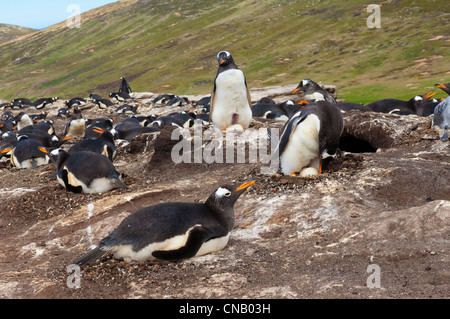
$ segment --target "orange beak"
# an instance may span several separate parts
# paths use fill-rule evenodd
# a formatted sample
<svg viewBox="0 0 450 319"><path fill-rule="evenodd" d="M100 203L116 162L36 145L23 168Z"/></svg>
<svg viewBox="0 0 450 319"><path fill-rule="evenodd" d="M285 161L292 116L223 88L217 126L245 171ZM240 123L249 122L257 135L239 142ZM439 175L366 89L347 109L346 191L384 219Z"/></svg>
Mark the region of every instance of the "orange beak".
<svg viewBox="0 0 450 319"><path fill-rule="evenodd" d="M72 139L72 137L70 136L64 136L66 137L62 138L62 141L66 141Z"/></svg>
<svg viewBox="0 0 450 319"><path fill-rule="evenodd" d="M100 128L95 127L93 130L94 132L102 134L103 132L104 134L104 130Z"/></svg>
<svg viewBox="0 0 450 319"><path fill-rule="evenodd" d="M300 91L300 88L296 88L292 93L293 94L295 94Z"/></svg>
<svg viewBox="0 0 450 319"><path fill-rule="evenodd" d="M224 62L225 64L226 59L222 59L224 60L221 60L220 64L221 66Z"/></svg>
<svg viewBox="0 0 450 319"><path fill-rule="evenodd" d="M48 152L45 148L41 147L39 147L39 150L42 152L47 154Z"/></svg>
<svg viewBox="0 0 450 319"><path fill-rule="evenodd" d="M247 182L246 182L239 186L236 190L237 191L248 188L248 187L252 185L257 181L255 180L251 180Z"/></svg>
<svg viewBox="0 0 450 319"><path fill-rule="evenodd" d="M309 104L309 102L305 100L302 100L297 103L298 104Z"/></svg>
<svg viewBox="0 0 450 319"><path fill-rule="evenodd" d="M424 97L426 99L431 97L435 95L437 93L435 92L431 91L427 93Z"/></svg>
<svg viewBox="0 0 450 319"><path fill-rule="evenodd" d="M9 148L5 149L0 152L1 154L5 154L13 150L11 149L13 148Z"/></svg>
<svg viewBox="0 0 450 319"><path fill-rule="evenodd" d="M448 88L446 86L442 84L438 84L437 86L436 84L436 87L441 88Z"/></svg>

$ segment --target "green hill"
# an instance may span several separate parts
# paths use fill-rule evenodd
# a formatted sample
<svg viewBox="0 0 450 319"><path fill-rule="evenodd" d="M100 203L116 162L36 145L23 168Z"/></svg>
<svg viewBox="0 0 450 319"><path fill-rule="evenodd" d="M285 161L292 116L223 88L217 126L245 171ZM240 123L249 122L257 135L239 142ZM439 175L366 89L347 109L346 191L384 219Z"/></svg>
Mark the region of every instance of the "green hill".
<svg viewBox="0 0 450 319"><path fill-rule="evenodd" d="M5 24L1 24L0 22L0 45L9 41L16 39L21 36L29 34L36 31L36 30L24 27L13 25Z"/></svg>
<svg viewBox="0 0 450 319"><path fill-rule="evenodd" d="M447 23L450 10L450 2L445 0L425 1L387 0L381 4L381 28L368 28L366 20L372 14L366 11L368 1L352 0L343 2L314 0L300 1L289 0L273 1L151 0L128 0L110 4L81 15L81 28L69 29L65 22L34 33L18 42L0 45L0 98L56 96L70 97L95 92L104 94L117 90L120 76L126 77L134 91L171 92L178 94L206 94L210 92L217 68L216 55L219 50L227 50L232 53L238 66L245 72L250 87L292 84L306 78L327 84L335 84L340 98L357 102L369 102L375 99L388 97L406 99L434 88L434 83L450 81L450 30Z"/></svg>

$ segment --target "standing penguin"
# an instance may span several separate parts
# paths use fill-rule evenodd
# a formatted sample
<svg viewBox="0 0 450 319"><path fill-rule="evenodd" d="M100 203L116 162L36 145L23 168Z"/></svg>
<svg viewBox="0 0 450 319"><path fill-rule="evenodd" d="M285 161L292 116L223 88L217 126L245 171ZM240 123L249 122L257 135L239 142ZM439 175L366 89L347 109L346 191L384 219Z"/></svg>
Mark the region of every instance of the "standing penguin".
<svg viewBox="0 0 450 319"><path fill-rule="evenodd" d="M336 105L326 101L318 101L313 103L302 106L302 108L288 120L283 128L279 143L274 155L280 157L280 163L283 174L288 175L299 172L300 176L317 175L322 173L322 160L328 157L335 157L344 125L343 115Z"/></svg>
<svg viewBox="0 0 450 319"><path fill-rule="evenodd" d="M223 131L229 128L247 129L252 121L251 98L244 73L237 67L230 53L226 51L220 51L217 56L219 65L217 74L214 83L214 87L211 95L210 110L210 120L215 128Z"/></svg>
<svg viewBox="0 0 450 319"><path fill-rule="evenodd" d="M119 92L128 93L128 94L132 93L131 87L129 85L127 81L124 77L122 77L120 78L121 84L120 82Z"/></svg>
<svg viewBox="0 0 450 319"><path fill-rule="evenodd" d="M123 259L127 262L134 260L140 261L152 259L157 259L175 261L202 255L221 250L227 245L235 220L234 204L245 189L254 184L256 180L251 180L237 186L222 186L213 192L204 203L193 203L173 202L159 204L143 208L126 217L111 234L101 240L98 246L72 263L81 266L88 265L108 253L113 253L117 259Z"/></svg>
<svg viewBox="0 0 450 319"><path fill-rule="evenodd" d="M120 173L116 170L112 162L106 156L90 151L81 151L70 154L64 150L60 148L50 151L50 158L55 165L57 170L57 181L68 190L77 193L103 193L116 188L129 189L121 179Z"/></svg>
<svg viewBox="0 0 450 319"><path fill-rule="evenodd" d="M432 123L432 127L436 128L439 132L440 138L442 140L449 140L449 134L448 132L450 128L450 96L449 96L437 105L434 110L434 115Z"/></svg>

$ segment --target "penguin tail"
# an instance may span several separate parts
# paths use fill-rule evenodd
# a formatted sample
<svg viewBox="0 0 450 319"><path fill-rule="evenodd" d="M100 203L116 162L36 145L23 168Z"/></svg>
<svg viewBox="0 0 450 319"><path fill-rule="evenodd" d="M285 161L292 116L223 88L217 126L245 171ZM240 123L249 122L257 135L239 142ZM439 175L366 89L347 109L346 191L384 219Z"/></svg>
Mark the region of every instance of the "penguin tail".
<svg viewBox="0 0 450 319"><path fill-rule="evenodd" d="M77 265L81 267L83 266L88 265L94 262L100 258L105 254L108 252L100 247L96 247L79 258L73 261L71 264Z"/></svg>
<svg viewBox="0 0 450 319"><path fill-rule="evenodd" d="M112 183L118 188L124 189L128 190L130 188L120 179L122 178L117 177L115 178L110 179L111 183Z"/></svg>

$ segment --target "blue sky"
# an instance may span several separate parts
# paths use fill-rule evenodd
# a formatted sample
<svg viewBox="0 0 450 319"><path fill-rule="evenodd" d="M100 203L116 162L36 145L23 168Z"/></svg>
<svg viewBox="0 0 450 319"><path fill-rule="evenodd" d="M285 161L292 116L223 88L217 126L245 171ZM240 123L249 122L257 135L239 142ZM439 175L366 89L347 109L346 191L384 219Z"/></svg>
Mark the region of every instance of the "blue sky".
<svg viewBox="0 0 450 319"><path fill-rule="evenodd" d="M67 11L69 5L74 4L80 7L81 12L89 11L91 9L102 6L109 3L115 2L118 0L53 0L49 1L33 0L0 0L0 23L17 25L37 29L42 29L67 19L73 14Z"/></svg>

